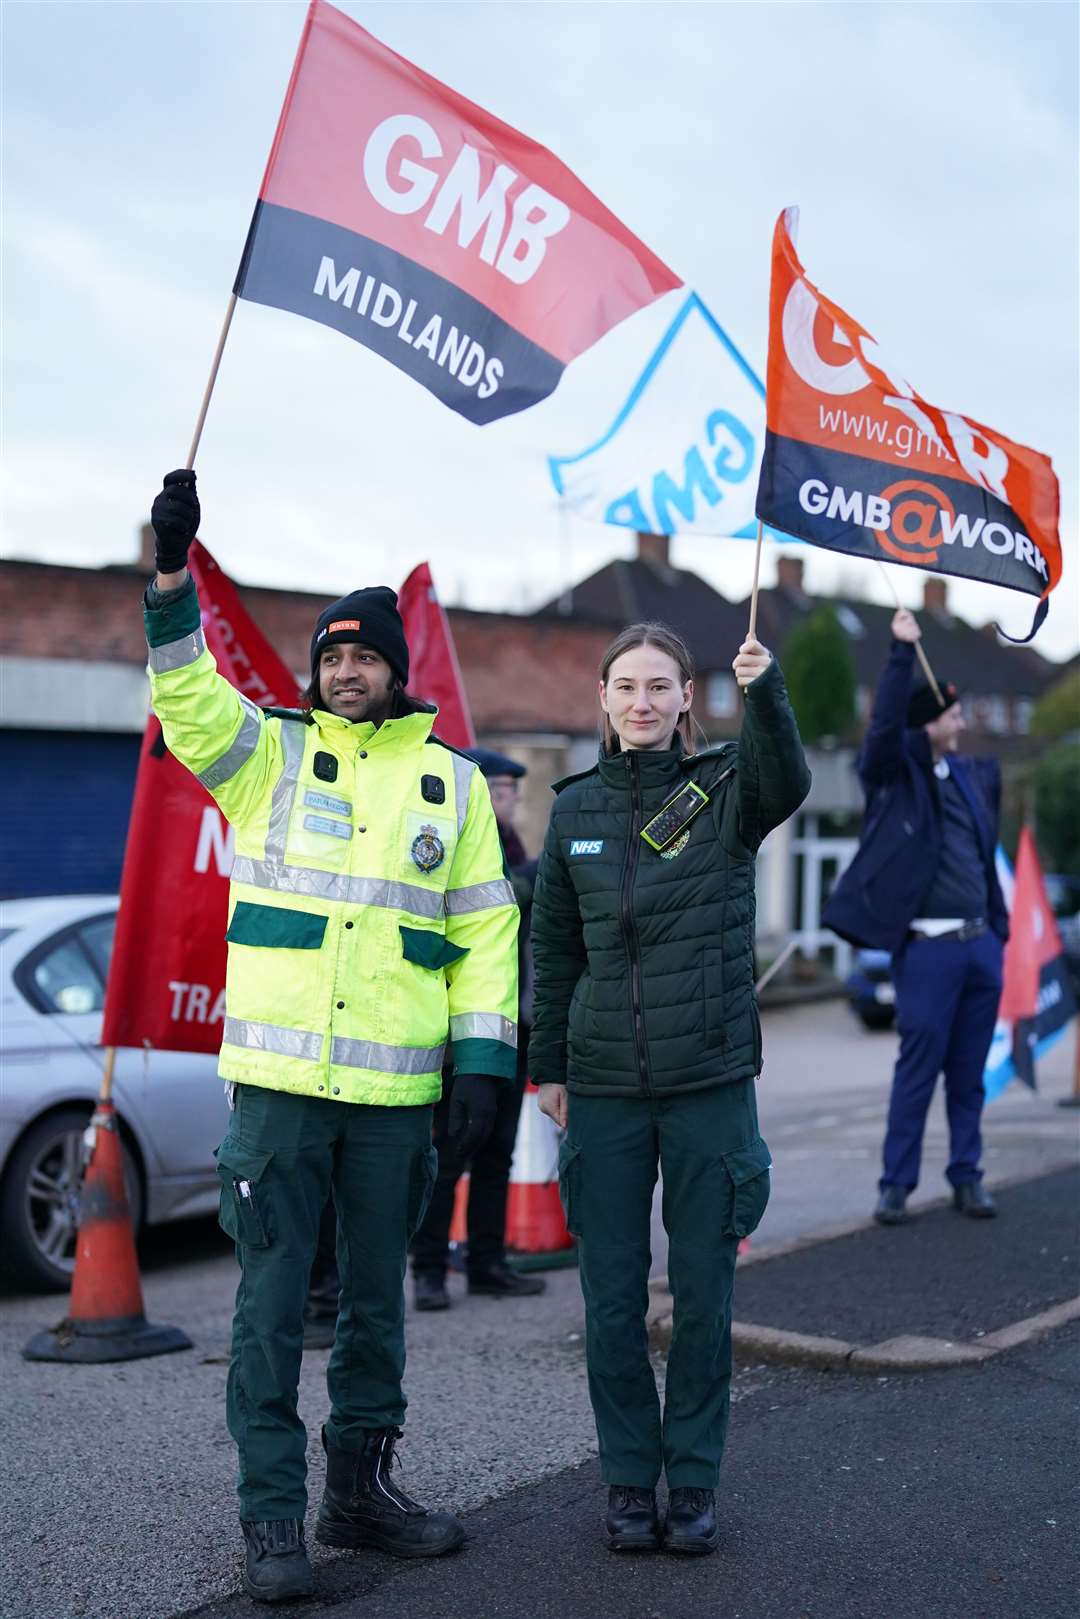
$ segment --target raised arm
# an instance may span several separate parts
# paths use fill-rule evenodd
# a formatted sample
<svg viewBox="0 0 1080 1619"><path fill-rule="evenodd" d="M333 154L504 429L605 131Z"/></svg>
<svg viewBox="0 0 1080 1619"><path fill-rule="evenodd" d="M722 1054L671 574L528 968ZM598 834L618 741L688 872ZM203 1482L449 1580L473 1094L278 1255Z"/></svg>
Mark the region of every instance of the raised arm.
<svg viewBox="0 0 1080 1619"><path fill-rule="evenodd" d="M746 848L755 851L768 832L792 815L807 796L811 780L796 722L779 664L756 639L744 642L733 664L736 679L744 692L745 710L738 743L737 770L739 837Z"/></svg>
<svg viewBox="0 0 1080 1619"><path fill-rule="evenodd" d="M899 609L894 615L891 625L892 641L888 660L878 685L868 729L858 760L859 775L865 787L875 787L894 779L901 769L904 755L904 735L915 653L915 644L921 636L915 617L905 609Z"/></svg>
<svg viewBox="0 0 1080 1619"><path fill-rule="evenodd" d="M157 576L145 593L144 614L152 704L169 750L193 772L214 797L226 818L237 825L265 811L268 782L280 772L282 761L280 740L260 709L243 696L218 672L215 660L205 644L197 591L186 565L187 552L197 533L200 517L193 472L170 473L151 511L156 540Z"/></svg>

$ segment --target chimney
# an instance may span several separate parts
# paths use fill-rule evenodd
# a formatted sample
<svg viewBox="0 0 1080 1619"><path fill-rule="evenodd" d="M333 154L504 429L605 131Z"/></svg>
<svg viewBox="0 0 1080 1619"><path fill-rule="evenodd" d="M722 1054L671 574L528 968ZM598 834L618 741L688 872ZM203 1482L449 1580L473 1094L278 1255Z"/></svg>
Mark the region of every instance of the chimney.
<svg viewBox="0 0 1080 1619"><path fill-rule="evenodd" d="M804 562L802 558L781 555L777 560L777 587L800 595L804 594L803 579Z"/></svg>
<svg viewBox="0 0 1080 1619"><path fill-rule="evenodd" d="M928 576L924 582L923 605L924 611L940 618L948 616L947 595L947 581L943 578L935 576Z"/></svg>
<svg viewBox="0 0 1080 1619"><path fill-rule="evenodd" d="M670 536L638 531L636 536L638 545L637 559L650 562L659 567L667 569L671 567L670 558Z"/></svg>
<svg viewBox="0 0 1080 1619"><path fill-rule="evenodd" d="M151 574L155 573L155 537L153 529L148 522L141 526L139 540L138 566L141 571Z"/></svg>

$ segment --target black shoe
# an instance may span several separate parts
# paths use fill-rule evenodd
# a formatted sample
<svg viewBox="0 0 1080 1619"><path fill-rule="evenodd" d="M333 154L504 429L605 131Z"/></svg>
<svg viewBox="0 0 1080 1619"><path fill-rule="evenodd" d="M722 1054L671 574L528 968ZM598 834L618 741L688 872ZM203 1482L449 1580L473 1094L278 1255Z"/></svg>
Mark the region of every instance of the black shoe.
<svg viewBox="0 0 1080 1619"><path fill-rule="evenodd" d="M715 1510L715 1492L711 1489L688 1487L676 1487L669 1490L669 1501L663 1536L663 1550L684 1554L708 1554L718 1546L720 1535Z"/></svg>
<svg viewBox="0 0 1080 1619"><path fill-rule="evenodd" d="M876 1222L883 1225L896 1225L908 1222L912 1217L906 1208L907 1192L905 1188L894 1185L887 1185L881 1188L878 1202L873 1215Z"/></svg>
<svg viewBox="0 0 1080 1619"><path fill-rule="evenodd" d="M362 1451L346 1451L330 1444L323 1431L323 1444L327 1457L326 1487L317 1518L315 1539L322 1544L352 1549L369 1545L403 1558L438 1556L457 1549L466 1537L462 1524L450 1514L430 1512L410 1499L391 1479L395 1443L401 1436L401 1429L389 1427L369 1432Z"/></svg>
<svg viewBox="0 0 1080 1619"><path fill-rule="evenodd" d="M517 1297L540 1294L546 1289L545 1279L515 1270L504 1262L498 1262L482 1271L470 1272L468 1276L468 1293L506 1297Z"/></svg>
<svg viewBox="0 0 1080 1619"><path fill-rule="evenodd" d="M610 1550L618 1552L651 1552L659 1549L661 1532L654 1490L625 1486L612 1486L609 1491L609 1500L605 1522Z"/></svg>
<svg viewBox="0 0 1080 1619"><path fill-rule="evenodd" d="M302 1520L240 1521L246 1544L245 1591L256 1601L275 1602L312 1596L314 1592L314 1575L306 1553Z"/></svg>
<svg viewBox="0 0 1080 1619"><path fill-rule="evenodd" d="M337 1319L336 1303L332 1313L324 1309L314 1309L310 1303L305 1310L303 1346L306 1350L332 1348L335 1338Z"/></svg>
<svg viewBox="0 0 1080 1619"><path fill-rule="evenodd" d="M973 1218L987 1219L995 1217L998 1211L995 1203L980 1181L961 1183L953 1189L953 1207L955 1211Z"/></svg>
<svg viewBox="0 0 1080 1619"><path fill-rule="evenodd" d="M416 1274L414 1278L414 1296L416 1309L422 1311L446 1310L452 1305L443 1277L426 1274Z"/></svg>

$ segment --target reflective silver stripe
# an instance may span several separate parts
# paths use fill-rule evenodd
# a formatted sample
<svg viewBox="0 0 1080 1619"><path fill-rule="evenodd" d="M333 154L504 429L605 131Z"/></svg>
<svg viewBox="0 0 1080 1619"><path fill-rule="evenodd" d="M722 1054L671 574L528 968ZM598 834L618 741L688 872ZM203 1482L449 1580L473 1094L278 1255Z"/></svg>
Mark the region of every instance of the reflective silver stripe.
<svg viewBox="0 0 1080 1619"><path fill-rule="evenodd" d="M237 857L231 872L233 882L284 893L296 894L336 902L367 905L401 911L410 915L433 919L441 919L445 910L443 896L440 892L401 882L326 872L313 868L285 865L280 862Z"/></svg>
<svg viewBox="0 0 1080 1619"><path fill-rule="evenodd" d="M483 1038L496 1040L516 1049L518 1041L517 1023L498 1014L478 1013L452 1015L450 1019L450 1037L453 1042L471 1038Z"/></svg>
<svg viewBox="0 0 1080 1619"><path fill-rule="evenodd" d="M351 826L340 821L334 821L322 816L306 815L303 821L304 827L309 830L347 840L353 835Z"/></svg>
<svg viewBox="0 0 1080 1619"><path fill-rule="evenodd" d="M452 752L451 756L455 785L458 836L462 833L467 813L472 778L478 767L474 762Z"/></svg>
<svg viewBox="0 0 1080 1619"><path fill-rule="evenodd" d="M224 1021L223 1043L316 1062L321 1060L323 1036L315 1033L227 1016Z"/></svg>
<svg viewBox="0 0 1080 1619"><path fill-rule="evenodd" d="M297 781L303 758L306 726L303 721L283 720L281 724L281 738L284 754L284 768L273 790L265 849L266 862L283 861L289 823L297 788Z"/></svg>
<svg viewBox="0 0 1080 1619"><path fill-rule="evenodd" d="M205 637L201 628L177 641L153 647L148 647L148 661L151 671L156 674L163 674L183 667L195 661L206 649Z"/></svg>
<svg viewBox="0 0 1080 1619"><path fill-rule="evenodd" d="M444 1044L431 1049L394 1046L382 1043L342 1037L334 1037L331 1044L331 1064L397 1074L426 1074L441 1071L445 1049Z"/></svg>
<svg viewBox="0 0 1080 1619"><path fill-rule="evenodd" d="M445 897L447 913L451 915L460 914L509 905L516 905L516 898L511 884L505 878L490 882L476 884L453 890L447 890Z"/></svg>
<svg viewBox="0 0 1080 1619"><path fill-rule="evenodd" d="M198 773L198 778L208 790L213 790L232 778L252 756L256 750L263 721L260 710L248 699L240 695L243 712L240 728L228 749L215 761L203 771Z"/></svg>
<svg viewBox="0 0 1080 1619"><path fill-rule="evenodd" d="M304 795L304 806L328 813L351 817L352 803L323 793L307 790Z"/></svg>

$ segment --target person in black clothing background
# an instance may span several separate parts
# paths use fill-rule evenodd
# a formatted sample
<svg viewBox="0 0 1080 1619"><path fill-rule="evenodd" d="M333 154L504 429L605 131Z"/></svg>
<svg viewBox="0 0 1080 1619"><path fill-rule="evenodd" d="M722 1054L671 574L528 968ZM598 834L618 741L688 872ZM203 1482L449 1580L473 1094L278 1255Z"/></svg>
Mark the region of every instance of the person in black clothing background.
<svg viewBox="0 0 1080 1619"><path fill-rule="evenodd" d="M955 687L944 685L942 707L929 685L910 689L919 628L911 612L899 609L892 621L893 642L858 765L868 799L859 850L825 906L824 923L852 943L891 950L900 1042L891 1095L875 1219L887 1226L907 1221L906 1200L918 1181L926 1116L939 1074L943 1071L950 1140L948 1175L956 1211L977 1218L993 1217L997 1209L982 1184L980 1119L984 1100L983 1074L1001 995L1003 943L1008 934L1008 915L995 870L1001 774L995 759L957 759L956 752L965 723Z"/></svg>
<svg viewBox="0 0 1080 1619"><path fill-rule="evenodd" d="M540 1294L547 1284L540 1278L517 1271L506 1262L504 1239L510 1171L525 1085L530 1003L528 960L529 919L537 862L530 861L513 823L524 765L487 748L468 749L488 783L507 869L522 912L519 934L519 981L521 988L517 1079L499 1085L495 1122L489 1138L468 1163L461 1159L448 1134L449 1093L447 1087L434 1112L434 1140L439 1160L438 1178L425 1219L413 1241L412 1254L416 1308L425 1311L444 1310L451 1305L446 1286L450 1229L458 1180L469 1169L468 1232L466 1267L468 1293L503 1297Z"/></svg>

